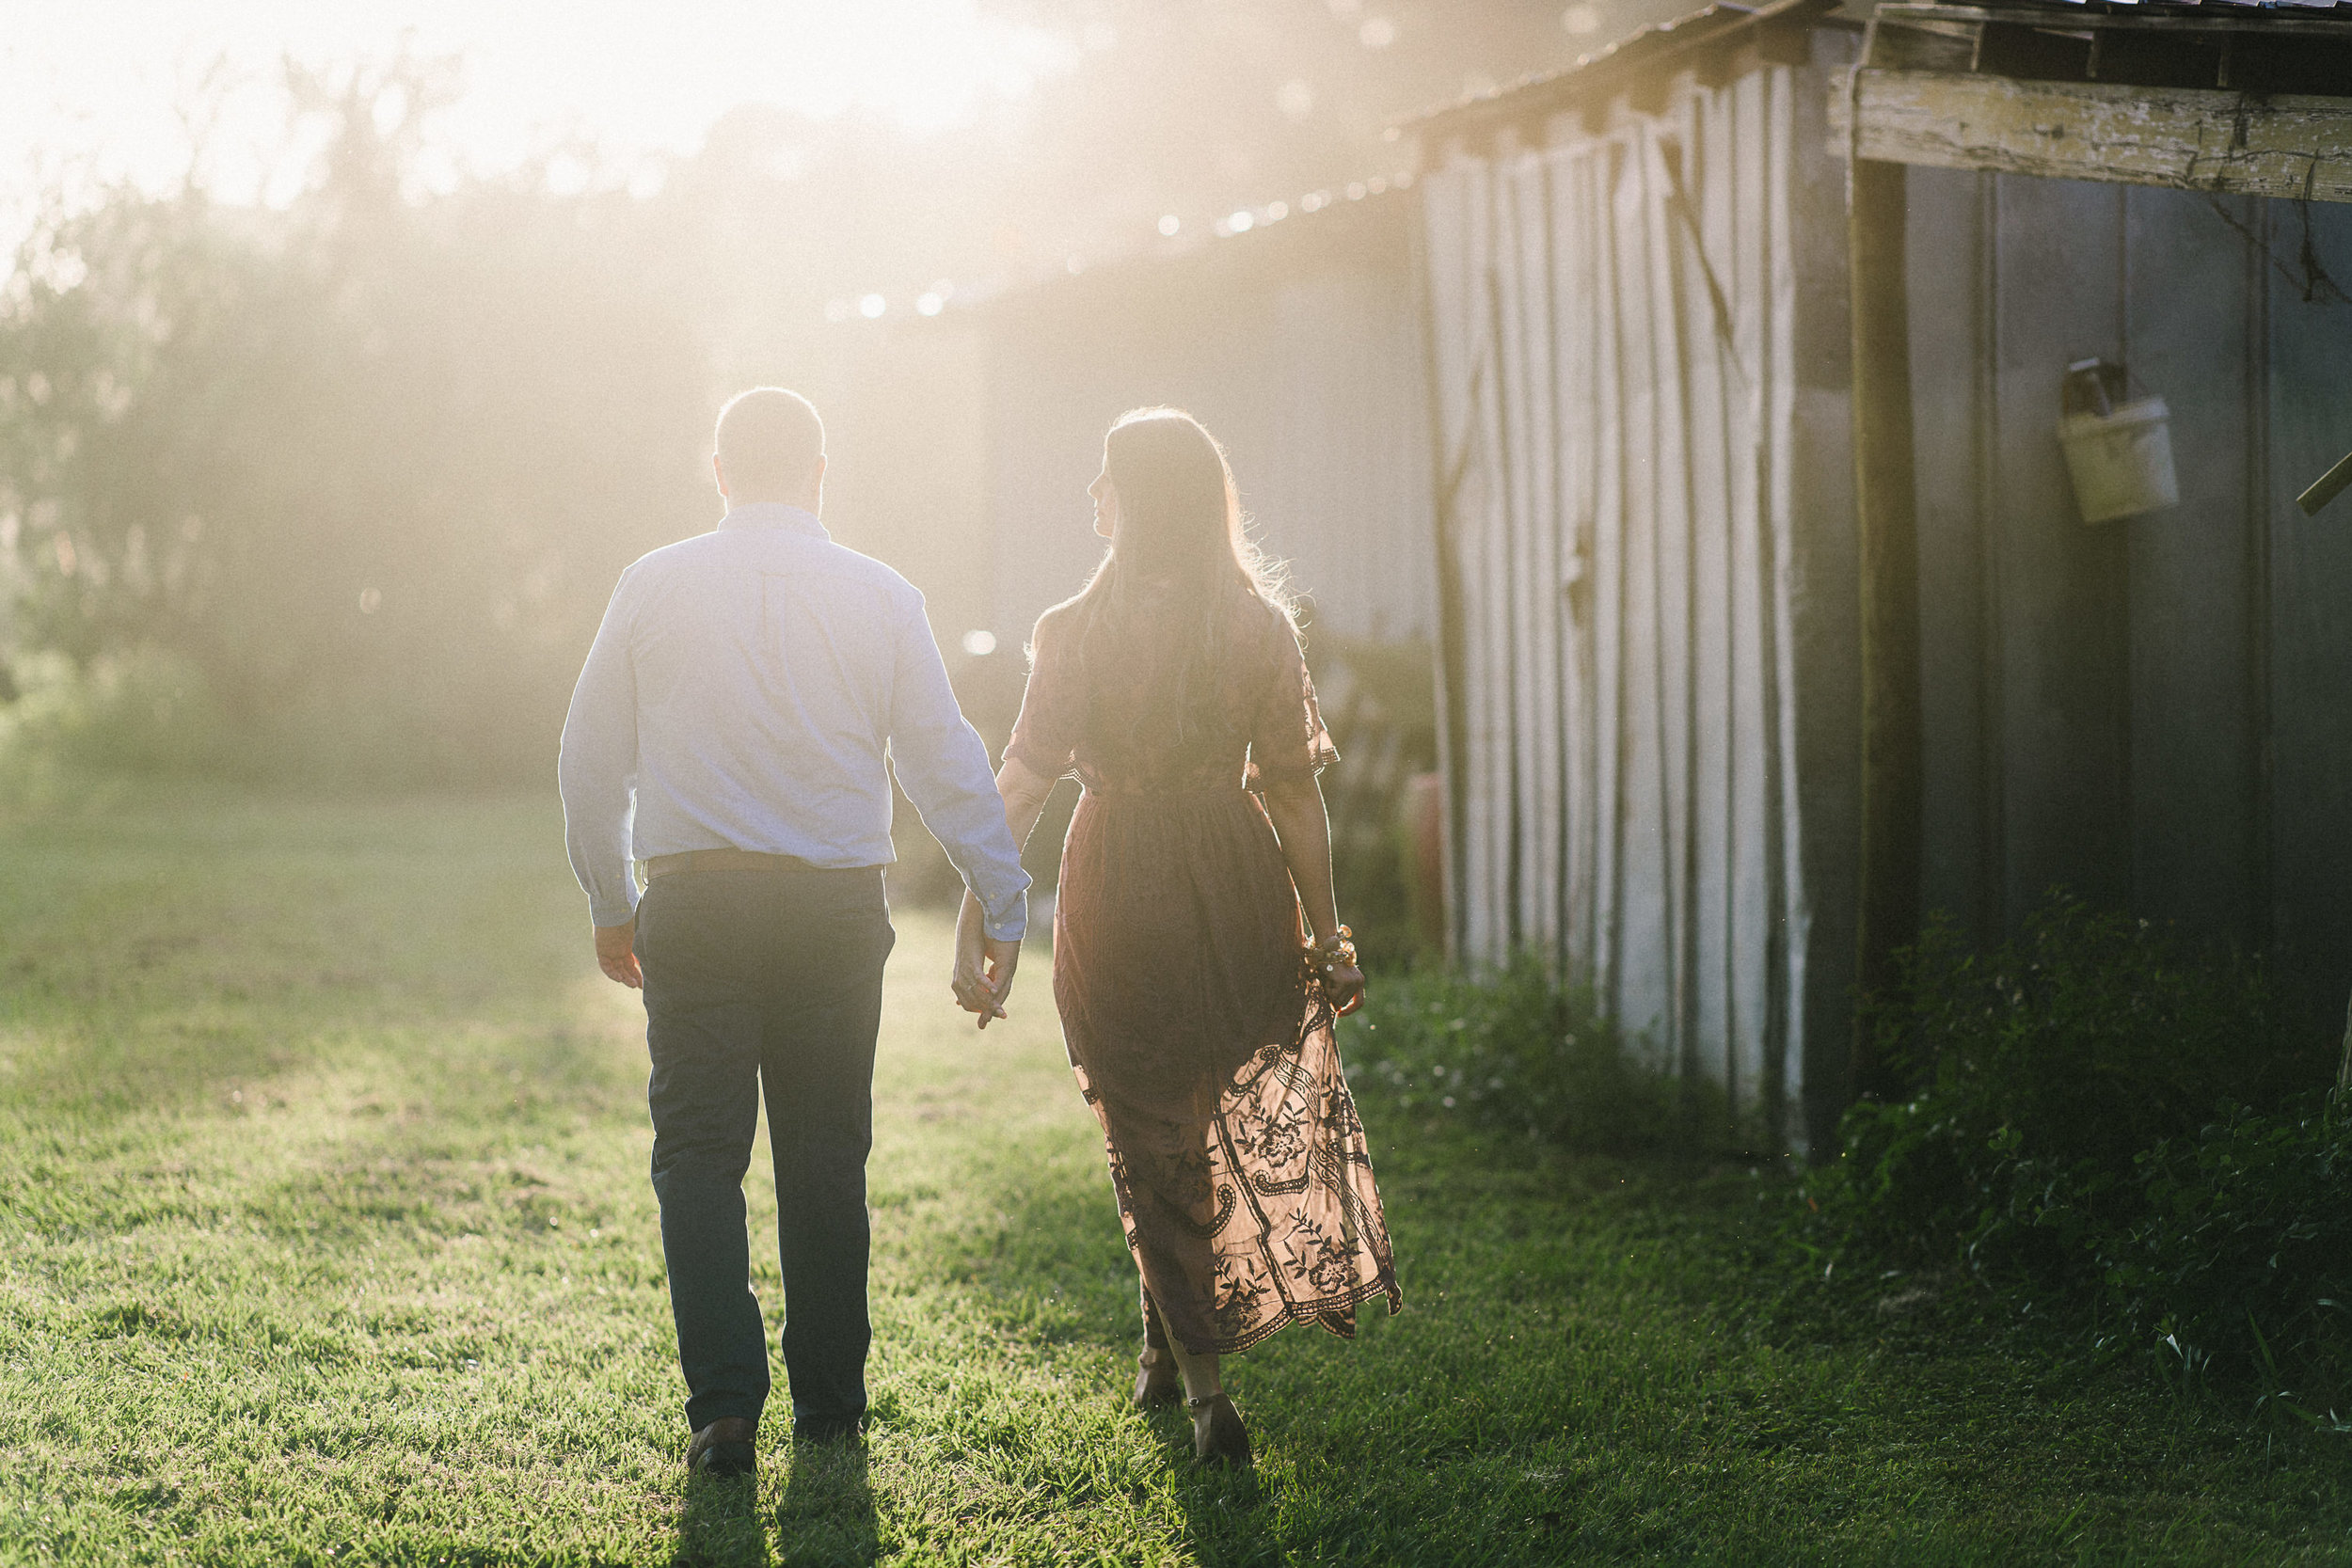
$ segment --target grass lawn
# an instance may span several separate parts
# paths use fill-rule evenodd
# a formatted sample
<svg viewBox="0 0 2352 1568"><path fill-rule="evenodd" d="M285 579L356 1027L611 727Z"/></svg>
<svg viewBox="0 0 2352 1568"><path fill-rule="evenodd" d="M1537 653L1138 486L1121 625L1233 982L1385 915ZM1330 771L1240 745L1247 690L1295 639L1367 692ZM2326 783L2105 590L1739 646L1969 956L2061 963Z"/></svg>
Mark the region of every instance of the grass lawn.
<svg viewBox="0 0 2352 1568"><path fill-rule="evenodd" d="M1230 1379L1263 1456L1254 1481L1195 1473L1184 1421L1126 1411L1136 1307L1095 1132L1063 1065L1041 949L1032 952L1010 1026L977 1037L946 1000L945 922L902 911L877 1085L875 1428L865 1451L794 1452L771 1419L758 1484L686 1481L681 1401L653 1207L636 1001L596 976L551 805L541 799L330 802L103 789L0 816L0 1562L1738 1562L2352 1561L2352 1469L2340 1445L2270 1442L2135 1377L1918 1328L1792 1327L1737 1245L1750 1177L1470 1148L1366 1105L1409 1306L1351 1344L1296 1328L1241 1359ZM753 1248L772 1331L782 1306L770 1239ZM763 1154L751 1181L755 1227L772 1225Z"/></svg>

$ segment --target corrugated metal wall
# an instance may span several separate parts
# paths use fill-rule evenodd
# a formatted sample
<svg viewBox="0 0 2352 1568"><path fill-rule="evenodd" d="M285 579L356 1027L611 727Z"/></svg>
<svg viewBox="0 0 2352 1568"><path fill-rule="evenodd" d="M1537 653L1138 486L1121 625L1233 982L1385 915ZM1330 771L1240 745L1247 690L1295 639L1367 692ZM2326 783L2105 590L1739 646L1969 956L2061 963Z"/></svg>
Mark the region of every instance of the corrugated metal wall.
<svg viewBox="0 0 2352 1568"><path fill-rule="evenodd" d="M1099 470L1104 432L1120 413L1143 404L1187 407L1225 443L1263 547L1290 562L1295 586L1313 598L1317 625L1346 637L1396 639L1431 634L1435 612L1428 562L1431 501L1426 379L1411 260L1412 196L1399 193L1286 220L1276 228L1216 242L1195 255L1120 265L987 309L993 631L1017 647L1043 609L1077 591L1101 556L1085 489Z"/></svg>
<svg viewBox="0 0 2352 1568"><path fill-rule="evenodd" d="M1916 167L1909 173L1913 355L1919 475L1927 795L1926 901L1985 939L2000 938L2054 886L2209 937L2268 950L2305 1010L2338 1024L2352 974L2352 502L2306 519L2293 498L2352 443L2352 207ZM2097 356L2126 364L2138 386L2167 398L2182 497L2178 507L2092 529L2080 523L2055 432L2060 379L2069 361Z"/></svg>
<svg viewBox="0 0 2352 1568"><path fill-rule="evenodd" d="M1589 979L1624 1025L1646 1037L1662 1065L1721 1081L1740 1113L1789 1124L1804 1084L1807 1022L1817 1030L1801 708L1839 704L1844 683L1811 684L1800 668L1815 598L1851 592L1850 546L1820 542L1851 533L1841 484L1842 412L1814 419L1799 365L1804 339L1842 334L1842 298L1808 328L1811 227L1837 220L1816 200L1824 74L1772 65L1711 87L1679 76L1655 116L1618 110L1605 135L1557 120L1550 146L1488 160L1456 155L1424 182L1436 392L1442 437L1440 527L1454 603L1446 637L1459 947L1477 961L1533 947ZM1851 954L1831 946L1831 977L1844 974Z"/></svg>

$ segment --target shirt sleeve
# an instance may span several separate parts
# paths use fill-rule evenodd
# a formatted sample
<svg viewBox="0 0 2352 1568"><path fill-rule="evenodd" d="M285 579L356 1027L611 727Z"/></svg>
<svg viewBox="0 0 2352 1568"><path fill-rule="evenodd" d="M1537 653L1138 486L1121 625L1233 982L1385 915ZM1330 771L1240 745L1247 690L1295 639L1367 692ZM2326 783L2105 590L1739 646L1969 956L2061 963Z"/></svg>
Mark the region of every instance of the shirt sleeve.
<svg viewBox="0 0 2352 1568"><path fill-rule="evenodd" d="M589 898L593 922L599 927L620 926L633 918L637 898L629 845L638 760L636 689L629 630L630 576L623 574L577 683L562 735L558 769L569 858L579 882Z"/></svg>
<svg viewBox="0 0 2352 1568"><path fill-rule="evenodd" d="M980 905L986 932L993 941L1018 941L1025 934L1028 874L1022 866L982 741L961 711L917 595L901 614L889 736L890 753L898 783Z"/></svg>
<svg viewBox="0 0 2352 1568"><path fill-rule="evenodd" d="M1250 770L1253 786L1311 779L1338 759L1338 753L1321 718L1317 697L1295 634L1279 616L1268 635L1250 739Z"/></svg>

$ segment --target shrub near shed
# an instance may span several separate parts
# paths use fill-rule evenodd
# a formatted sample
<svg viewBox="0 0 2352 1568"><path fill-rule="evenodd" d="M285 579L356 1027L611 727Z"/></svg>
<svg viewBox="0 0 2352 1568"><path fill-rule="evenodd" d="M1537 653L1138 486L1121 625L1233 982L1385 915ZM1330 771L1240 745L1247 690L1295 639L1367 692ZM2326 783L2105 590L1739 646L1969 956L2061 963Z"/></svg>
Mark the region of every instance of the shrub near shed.
<svg viewBox="0 0 2352 1568"><path fill-rule="evenodd" d="M1799 1223L1817 1251L1916 1267L1959 1267L2017 1304L2056 1302L2078 1313L2102 1343L2153 1347L2199 1372L2217 1361L2239 1372L2261 1372L2274 1394L2293 1378L2310 1400L2341 1398L2347 1381L2344 1302L2352 1300L2352 1222L2344 1217L2345 1101L2322 1089L2330 1062L2279 1026L2259 965L2233 958L2199 958L2150 925L2056 896L2028 920L2021 940L1981 956L1939 925L1905 958L1898 992L1871 1005L1878 1048L1914 1087L1902 1100L1859 1102L1844 1117L1837 1159L1807 1179Z"/></svg>

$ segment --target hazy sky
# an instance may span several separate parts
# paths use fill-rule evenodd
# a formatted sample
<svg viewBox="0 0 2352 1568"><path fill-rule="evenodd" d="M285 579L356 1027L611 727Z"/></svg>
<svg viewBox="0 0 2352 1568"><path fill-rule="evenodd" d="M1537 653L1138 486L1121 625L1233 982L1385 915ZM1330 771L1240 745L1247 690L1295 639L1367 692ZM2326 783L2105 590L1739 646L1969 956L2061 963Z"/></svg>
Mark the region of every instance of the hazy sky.
<svg viewBox="0 0 2352 1568"><path fill-rule="evenodd" d="M322 67L392 53L405 41L419 55L462 54L468 61L467 99L436 124L447 159L482 171L510 166L565 133L584 133L622 160L653 152L691 152L715 116L733 104L762 101L825 115L856 104L886 110L919 128L950 125L969 115L984 93L1020 93L1040 75L1075 66L1083 43L982 19L967 0L0 0L0 198L18 201L63 166L166 185L185 169L188 145L174 106L193 103L209 66L223 57L236 84L211 140L207 182L232 198L255 194L284 123L277 64L286 54Z"/></svg>

